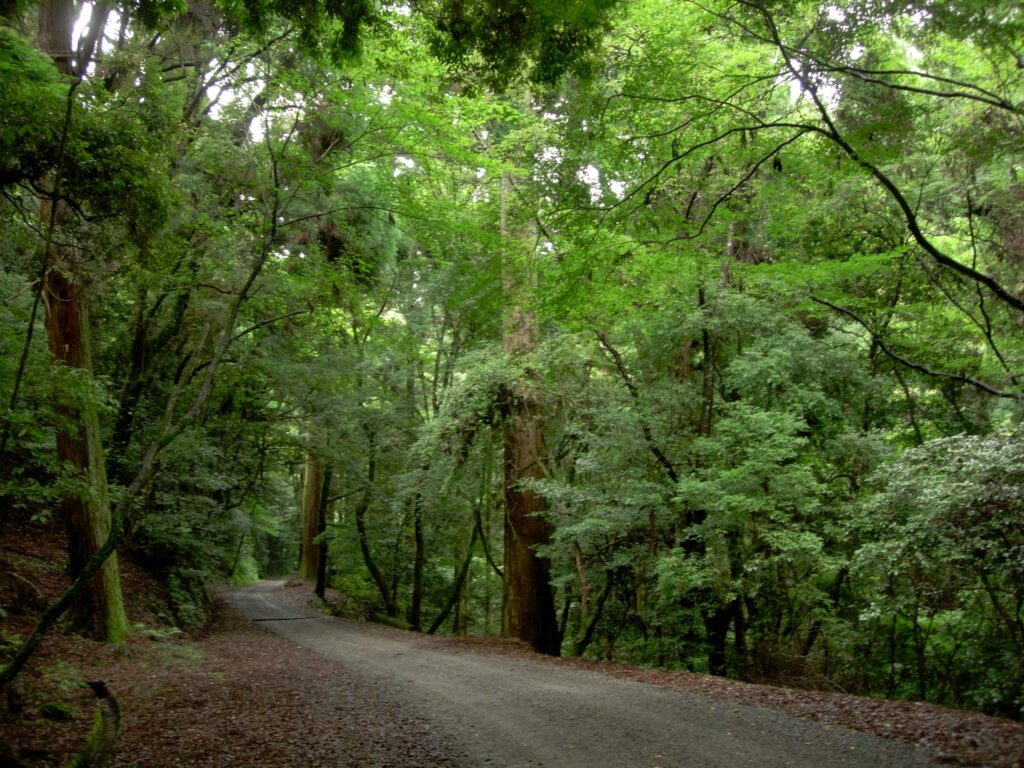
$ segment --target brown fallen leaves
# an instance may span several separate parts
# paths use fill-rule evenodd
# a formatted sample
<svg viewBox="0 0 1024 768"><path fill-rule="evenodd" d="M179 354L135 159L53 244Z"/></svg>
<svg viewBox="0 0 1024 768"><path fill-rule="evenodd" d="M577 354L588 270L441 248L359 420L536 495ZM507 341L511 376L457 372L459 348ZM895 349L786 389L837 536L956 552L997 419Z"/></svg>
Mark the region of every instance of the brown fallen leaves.
<svg viewBox="0 0 1024 768"><path fill-rule="evenodd" d="M118 698L126 719L114 763L115 767L173 768L178 766L278 768L354 767L396 768L414 765L437 768L460 765L454 753L423 724L400 712L398 705L339 667L260 628L225 605L213 627L203 636L175 642L135 639L129 644L130 658L118 658L102 646L73 638L55 637L37 670L61 658L58 666L77 677L103 678ZM19 715L0 722L0 739L11 745L6 758L26 766L65 766L75 755L92 719L90 698L67 682L58 685L50 672L37 672L21 685L26 699ZM76 718L68 723L51 722L39 716L38 708L48 696L63 695L72 702Z"/></svg>

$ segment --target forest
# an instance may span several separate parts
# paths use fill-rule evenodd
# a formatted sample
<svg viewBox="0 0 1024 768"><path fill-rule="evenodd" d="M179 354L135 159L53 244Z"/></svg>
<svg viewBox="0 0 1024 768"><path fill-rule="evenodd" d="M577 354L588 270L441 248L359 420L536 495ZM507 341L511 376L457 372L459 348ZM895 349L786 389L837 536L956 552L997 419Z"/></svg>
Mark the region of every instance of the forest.
<svg viewBox="0 0 1024 768"><path fill-rule="evenodd" d="M73 584L20 643L4 637L0 684L13 679L45 633L60 625L117 644L131 631L123 609L118 558L140 563L167 587L177 626L202 626L211 608L208 586L294 572L341 597L338 610L424 632L517 637L538 651L934 703L1021 719L1024 693L1024 287L1024 9L1011 0L230 0L2 0L0 10L0 507L7 519L66 523Z"/></svg>

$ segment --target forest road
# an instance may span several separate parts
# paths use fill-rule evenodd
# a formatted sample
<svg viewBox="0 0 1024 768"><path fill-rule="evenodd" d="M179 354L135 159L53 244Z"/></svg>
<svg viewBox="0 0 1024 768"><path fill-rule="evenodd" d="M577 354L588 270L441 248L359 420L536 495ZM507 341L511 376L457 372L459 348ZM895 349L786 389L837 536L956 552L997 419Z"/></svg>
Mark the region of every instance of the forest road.
<svg viewBox="0 0 1024 768"><path fill-rule="evenodd" d="M383 626L299 612L273 595L284 581L270 580L230 591L225 596L229 603L268 629L319 654L370 685L418 720L463 758L467 768L741 768L908 768L933 765L926 754L905 744L790 717L782 712L730 703L606 675L525 655L496 653L438 643L436 639Z"/></svg>

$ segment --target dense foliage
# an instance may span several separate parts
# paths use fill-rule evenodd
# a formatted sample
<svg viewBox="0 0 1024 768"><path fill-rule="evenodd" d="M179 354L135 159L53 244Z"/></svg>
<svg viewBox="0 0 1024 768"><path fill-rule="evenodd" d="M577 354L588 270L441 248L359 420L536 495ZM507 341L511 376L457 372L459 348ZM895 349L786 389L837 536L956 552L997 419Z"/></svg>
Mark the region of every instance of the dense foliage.
<svg viewBox="0 0 1024 768"><path fill-rule="evenodd" d="M347 608L433 631L488 633L501 631L507 508L516 493L542 500L534 557L553 593L562 652L894 697L915 697L1020 718L1024 701L1024 541L1020 436L1024 349L1023 17L1015 3L769 0L520 2L144 4L131 9L49 0L8 14L0 32L0 392L4 392L0 484L6 515L60 515L66 500L106 496L126 529L121 549L166 581L182 624L202 623L211 580L251 580L307 567L341 592ZM91 362L55 364L53 274L65 275L91 326ZM78 31L64 59L32 39L38 18L60 9L97 16ZM86 435L98 419L106 480L58 458L60 435ZM510 445L532 427L536 466L509 481Z"/></svg>

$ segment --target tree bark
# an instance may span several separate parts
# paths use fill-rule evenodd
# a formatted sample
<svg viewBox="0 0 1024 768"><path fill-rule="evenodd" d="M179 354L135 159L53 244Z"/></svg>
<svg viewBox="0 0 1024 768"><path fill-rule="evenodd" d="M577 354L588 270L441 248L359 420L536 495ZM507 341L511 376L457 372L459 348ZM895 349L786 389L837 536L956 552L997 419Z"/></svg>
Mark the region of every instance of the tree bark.
<svg viewBox="0 0 1024 768"><path fill-rule="evenodd" d="M734 601L726 605L718 607L706 613L703 618L708 641L708 670L711 675L724 676L727 672L727 638L728 630L736 612L738 602Z"/></svg>
<svg viewBox="0 0 1024 768"><path fill-rule="evenodd" d="M703 317L702 340L703 362L702 391L702 406L700 419L699 434L705 437L711 437L714 408L714 346L712 337L708 327L708 317ZM708 310L703 287L698 287L698 307L705 314Z"/></svg>
<svg viewBox="0 0 1024 768"><path fill-rule="evenodd" d="M316 578L315 593L321 600L325 599L327 576L328 546L326 531L327 508L330 497L330 490L332 478L332 469L328 468L323 472L322 482L317 507L317 537Z"/></svg>
<svg viewBox="0 0 1024 768"><path fill-rule="evenodd" d="M524 640L540 653L560 655L560 641L550 579L550 561L536 553L536 548L550 542L550 525L543 516L544 500L531 489L523 485L523 481L542 478L543 430L535 375L527 372L509 396L509 416L506 421L504 443L504 497L505 501L502 635ZM507 304L503 327L503 350L509 358L523 357L536 349L539 337L539 323L532 305L536 273L533 253L525 251L531 239L525 232L513 238L508 222L508 202L511 191L511 180L507 175L503 182L500 226L507 253L503 269L503 289Z"/></svg>
<svg viewBox="0 0 1024 768"><path fill-rule="evenodd" d="M397 602L393 591L389 589L386 578L373 557L369 542L365 519L365 515L369 508L375 480L375 450L376 438L374 432L367 426L363 426L368 442L367 485L362 497L354 512L355 519L360 547L364 563L380 593L388 617L393 618L398 616Z"/></svg>
<svg viewBox="0 0 1024 768"><path fill-rule="evenodd" d="M70 427L57 434L57 456L60 463L73 466L85 485L80 492L64 499L60 505L68 532L69 572L76 576L106 540L111 530L111 514L99 419L95 405L87 402L63 403L57 408ZM62 265L52 247L47 255L47 267L43 287L46 326L51 354L55 363L82 371L86 378L92 379L92 364L88 330L88 311L79 287L58 268ZM69 612L72 629L93 639L122 643L129 631L120 586L116 554L112 554Z"/></svg>
<svg viewBox="0 0 1024 768"><path fill-rule="evenodd" d="M573 546L574 557L577 575L580 586L580 597L579 620L580 626L586 626L589 617L592 586L587 575L582 551L578 543L574 541Z"/></svg>
<svg viewBox="0 0 1024 768"><path fill-rule="evenodd" d="M61 199L62 156L58 156L52 178L42 180L40 188L52 190L40 203L40 220L46 236L41 255L42 267L41 293L50 352L54 363L78 371L87 383L93 379L88 310L75 246L55 245L55 233L72 220L70 209ZM67 426L57 436L57 456L61 464L72 466L84 485L80 491L59 504L69 533L69 570L73 577L80 573L111 532L111 514L98 411L88 397L58 403L56 408ZM89 583L70 610L71 628L95 639L121 643L129 633L120 587L116 555L112 555ZM71 0L44 0L39 7L37 42L50 55L61 74L71 75L72 31L76 8ZM65 128L65 136L72 118L72 103L69 99Z"/></svg>
<svg viewBox="0 0 1024 768"><path fill-rule="evenodd" d="M421 623L423 588L423 576L425 564L425 548L423 518L422 494L416 493L413 502L414 548L413 571L411 605L409 615L409 622L415 631L420 631Z"/></svg>
<svg viewBox="0 0 1024 768"><path fill-rule="evenodd" d="M318 516L321 500L324 474L322 464L317 456L307 453L303 482L301 509L302 517L301 525L302 535L300 550L299 575L303 580L314 581L317 576L318 551L315 541L318 530Z"/></svg>
<svg viewBox="0 0 1024 768"><path fill-rule="evenodd" d="M477 536L478 529L475 525L472 531L467 553L460 567L455 575L455 579L452 590L444 607L435 620L427 630L427 634L434 634L457 604L462 594L465 581L468 575L472 560L474 548Z"/></svg>
<svg viewBox="0 0 1024 768"><path fill-rule="evenodd" d="M589 621L585 623L581 622L582 631L580 637L574 642L574 651L576 656L582 656L593 639L594 633L603 613L604 606L613 587L614 571L609 569L606 573L606 580L605 585L598 599L596 607Z"/></svg>

